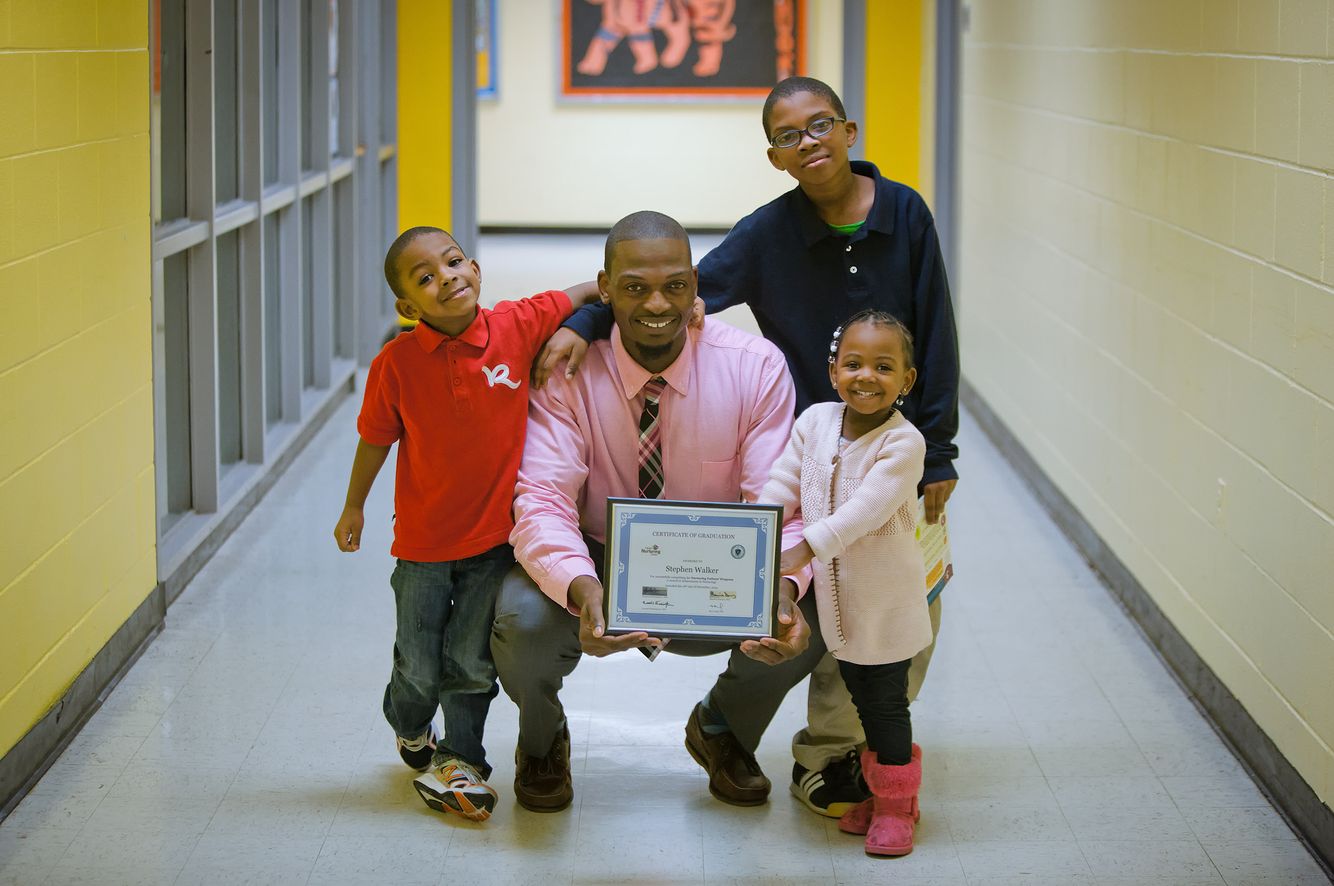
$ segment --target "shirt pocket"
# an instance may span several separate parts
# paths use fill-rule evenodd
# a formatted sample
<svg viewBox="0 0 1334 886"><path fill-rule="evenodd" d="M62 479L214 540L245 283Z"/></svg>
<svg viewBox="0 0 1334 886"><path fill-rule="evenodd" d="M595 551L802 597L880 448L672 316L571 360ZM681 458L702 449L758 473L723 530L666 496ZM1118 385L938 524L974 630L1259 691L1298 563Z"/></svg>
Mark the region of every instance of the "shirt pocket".
<svg viewBox="0 0 1334 886"><path fill-rule="evenodd" d="M732 502L740 500L738 459L733 458L719 461L700 461L699 488L703 500Z"/></svg>

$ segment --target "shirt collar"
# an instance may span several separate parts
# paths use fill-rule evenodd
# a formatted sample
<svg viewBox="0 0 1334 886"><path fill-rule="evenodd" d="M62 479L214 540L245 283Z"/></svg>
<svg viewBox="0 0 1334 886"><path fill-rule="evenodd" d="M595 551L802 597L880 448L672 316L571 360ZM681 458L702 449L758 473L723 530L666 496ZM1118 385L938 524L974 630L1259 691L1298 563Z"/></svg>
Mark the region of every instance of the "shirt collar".
<svg viewBox="0 0 1334 886"><path fill-rule="evenodd" d="M867 176L875 185L872 206L862 230L872 230L891 235L894 229L893 209L889 202L882 199L881 176L876 166L868 161L855 160L850 163L853 174ZM826 237L837 236L819 216L814 203L798 186L793 192L798 214L801 232L806 246L810 247Z"/></svg>
<svg viewBox="0 0 1334 886"><path fill-rule="evenodd" d="M479 307L473 321L469 325L459 336L450 338L424 322L418 322L412 331L417 341L425 353L431 353L445 340L459 341L478 348L485 348L489 338L489 332L485 311Z"/></svg>
<svg viewBox="0 0 1334 886"><path fill-rule="evenodd" d="M674 362L660 372L650 372L634 360L625 349L617 326L613 326L610 340L619 382L626 399L633 399L639 394L646 382L655 376L663 378L667 385L682 396L688 395L690 378L697 330L688 329L686 344Z"/></svg>

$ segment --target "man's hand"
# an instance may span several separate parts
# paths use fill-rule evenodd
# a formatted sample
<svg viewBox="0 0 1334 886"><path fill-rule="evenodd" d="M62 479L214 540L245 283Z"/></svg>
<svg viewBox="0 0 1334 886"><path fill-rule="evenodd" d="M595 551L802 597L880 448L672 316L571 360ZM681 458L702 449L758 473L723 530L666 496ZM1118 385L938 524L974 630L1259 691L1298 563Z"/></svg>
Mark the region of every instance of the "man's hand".
<svg viewBox="0 0 1334 886"><path fill-rule="evenodd" d="M359 550L360 541L364 525L364 514L361 508L345 507L334 530L334 536L339 549L344 552L354 552Z"/></svg>
<svg viewBox="0 0 1334 886"><path fill-rule="evenodd" d="M566 363L565 374L567 378L574 376L583 360L589 345L579 334L568 328L562 326L548 340L539 353L533 365L531 387L540 390L563 359Z"/></svg>
<svg viewBox="0 0 1334 886"><path fill-rule="evenodd" d="M934 524L938 523L943 513L945 505L952 493L957 483L957 479L949 479L928 484L923 487L924 506L927 524Z"/></svg>
<svg viewBox="0 0 1334 886"><path fill-rule="evenodd" d="M706 306L704 300L697 296L693 304L691 314L688 321L688 327L695 329L702 329L704 325L706 312Z"/></svg>
<svg viewBox="0 0 1334 886"><path fill-rule="evenodd" d="M784 578L781 582L778 612L778 624L774 637L743 641L739 646L742 652L753 659L772 665L794 658L806 649L810 638L810 629L796 603L797 586L792 580Z"/></svg>
<svg viewBox="0 0 1334 886"><path fill-rule="evenodd" d="M804 538L801 542L782 552L780 559L780 575L791 575L800 571L808 565L815 556L808 542Z"/></svg>
<svg viewBox="0 0 1334 886"><path fill-rule="evenodd" d="M580 626L579 637L583 651L587 654L601 657L640 646L662 646L662 641L656 638L650 638L646 632L636 632L608 637L604 636L605 624L602 612L603 588L597 580L590 576L578 576L568 588L569 604L579 609Z"/></svg>

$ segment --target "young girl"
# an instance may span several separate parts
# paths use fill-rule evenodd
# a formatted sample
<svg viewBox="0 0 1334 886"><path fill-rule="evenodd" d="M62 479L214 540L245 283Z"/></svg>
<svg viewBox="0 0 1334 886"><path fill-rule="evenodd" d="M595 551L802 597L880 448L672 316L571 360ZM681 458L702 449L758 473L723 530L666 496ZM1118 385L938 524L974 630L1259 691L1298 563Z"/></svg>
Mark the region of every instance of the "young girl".
<svg viewBox="0 0 1334 886"><path fill-rule="evenodd" d="M786 450L775 465L760 501L782 502L786 511L799 509L805 525L803 541L782 553L781 572L789 575L814 560L815 590L822 634L850 692L867 736L861 767L873 796L842 815L840 829L865 836L868 854L894 856L911 852L921 774L921 749L912 742L906 679L911 657L931 643L923 559L916 540L917 486L922 478L925 450L923 435L897 410L916 380L910 332L888 313L870 310L856 314L835 332L830 348L829 378L842 403L815 403L798 418Z"/></svg>

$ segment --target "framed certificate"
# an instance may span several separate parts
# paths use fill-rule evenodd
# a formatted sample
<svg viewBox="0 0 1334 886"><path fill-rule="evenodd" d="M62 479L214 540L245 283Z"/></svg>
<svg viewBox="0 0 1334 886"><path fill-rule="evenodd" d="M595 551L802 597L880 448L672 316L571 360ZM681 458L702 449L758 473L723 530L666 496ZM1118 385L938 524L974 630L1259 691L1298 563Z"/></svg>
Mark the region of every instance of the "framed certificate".
<svg viewBox="0 0 1334 886"><path fill-rule="evenodd" d="M604 608L608 634L644 631L656 637L731 640L756 639L771 636L776 622L783 508L777 505L714 503L608 498Z"/></svg>

